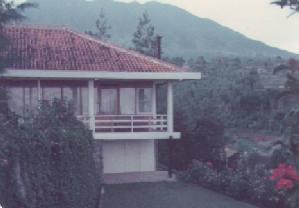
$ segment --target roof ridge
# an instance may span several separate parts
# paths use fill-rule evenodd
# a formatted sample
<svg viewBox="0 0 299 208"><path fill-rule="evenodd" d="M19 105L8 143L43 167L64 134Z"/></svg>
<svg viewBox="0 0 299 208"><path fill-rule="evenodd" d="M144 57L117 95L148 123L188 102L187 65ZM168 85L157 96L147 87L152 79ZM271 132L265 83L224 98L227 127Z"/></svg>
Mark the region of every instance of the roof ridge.
<svg viewBox="0 0 299 208"><path fill-rule="evenodd" d="M185 71L188 69L184 67L179 67L171 63L169 63L160 59L158 59L154 57L147 56L139 52L133 50L127 49L110 42L100 40L93 37L87 34L81 33L82 32L77 32L69 28L65 28L68 32L72 33L81 37L97 43L104 45L104 46L112 48L119 51L124 52L137 57L145 59L149 61L153 61L154 63L164 65L165 67L174 68L179 71Z"/></svg>
<svg viewBox="0 0 299 208"><path fill-rule="evenodd" d="M65 31L69 31L67 26L59 26L51 25L47 26L43 25L27 24L13 24L9 25L5 25L4 27L9 28L26 29L37 29L35 30L39 29L40 31L40 29L45 30L56 30Z"/></svg>

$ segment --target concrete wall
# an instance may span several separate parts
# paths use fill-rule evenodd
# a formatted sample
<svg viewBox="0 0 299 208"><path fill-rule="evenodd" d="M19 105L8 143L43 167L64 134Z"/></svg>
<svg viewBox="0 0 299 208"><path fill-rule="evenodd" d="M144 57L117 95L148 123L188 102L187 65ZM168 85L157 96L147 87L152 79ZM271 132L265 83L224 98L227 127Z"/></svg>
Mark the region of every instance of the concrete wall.
<svg viewBox="0 0 299 208"><path fill-rule="evenodd" d="M104 169L104 173L117 173L130 172L151 171L155 171L156 167L155 148L155 144L154 140L120 140L116 141L103 141L103 155Z"/></svg>

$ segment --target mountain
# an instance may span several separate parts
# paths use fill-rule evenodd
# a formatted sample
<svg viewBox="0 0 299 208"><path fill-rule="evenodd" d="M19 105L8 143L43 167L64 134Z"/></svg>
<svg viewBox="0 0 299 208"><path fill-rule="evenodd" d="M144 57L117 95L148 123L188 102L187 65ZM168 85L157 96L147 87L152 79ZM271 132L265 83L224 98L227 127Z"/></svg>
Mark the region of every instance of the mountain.
<svg viewBox="0 0 299 208"><path fill-rule="evenodd" d="M28 19L28 23L41 25L64 26L69 27L82 32L93 29L101 8L103 8L107 18L112 28L111 32L112 36L111 41L126 47L130 47L131 43L132 35L136 29L138 19L144 11L148 12L157 33L163 36L163 51L165 56L176 56L191 57L204 56L208 57L223 56L262 57L270 57L279 56L286 57L298 55L277 48L271 47L259 41L250 39L239 33L221 25L211 20L195 16L188 12L172 5L155 2L151 2L144 4L140 4L136 2L130 3L119 2L112 0L96 0L92 1L78 0L35 0L39 5L39 9L32 9L27 12Z"/></svg>

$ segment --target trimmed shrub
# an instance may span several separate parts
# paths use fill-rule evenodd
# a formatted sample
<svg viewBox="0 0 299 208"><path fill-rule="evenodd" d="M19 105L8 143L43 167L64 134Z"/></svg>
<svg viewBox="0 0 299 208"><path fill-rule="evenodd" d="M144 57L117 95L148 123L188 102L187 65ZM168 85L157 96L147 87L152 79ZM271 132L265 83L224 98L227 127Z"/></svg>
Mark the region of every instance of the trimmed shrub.
<svg viewBox="0 0 299 208"><path fill-rule="evenodd" d="M94 208L97 206L100 194L100 173L97 174L93 157L93 138L91 133L82 123L78 121L74 115L73 109L64 102L55 99L52 103L44 102L36 115L29 116L25 120L13 118L2 120L0 124L0 185L0 200L5 208L21 208L25 207L36 208L44 207L51 208Z"/></svg>

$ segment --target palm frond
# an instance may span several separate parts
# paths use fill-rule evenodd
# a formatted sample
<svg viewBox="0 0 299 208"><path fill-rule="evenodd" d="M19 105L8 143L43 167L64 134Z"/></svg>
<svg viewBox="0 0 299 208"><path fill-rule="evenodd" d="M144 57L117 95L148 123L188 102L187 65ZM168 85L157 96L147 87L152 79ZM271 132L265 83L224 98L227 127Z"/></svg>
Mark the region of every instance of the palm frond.
<svg viewBox="0 0 299 208"><path fill-rule="evenodd" d="M39 4L30 2L27 2L20 4L15 8L20 11L24 11L25 9L32 8L36 8L39 6L37 5Z"/></svg>
<svg viewBox="0 0 299 208"><path fill-rule="evenodd" d="M273 4L280 6L282 8L287 5L287 0L281 0L279 1L274 1L270 3Z"/></svg>
<svg viewBox="0 0 299 208"><path fill-rule="evenodd" d="M30 8L36 8L38 4L34 3L24 3L16 5L12 2L9 3L4 3L1 5L0 16L0 25L4 25L14 21L20 21L24 19L25 19L25 16L23 14L24 10Z"/></svg>

